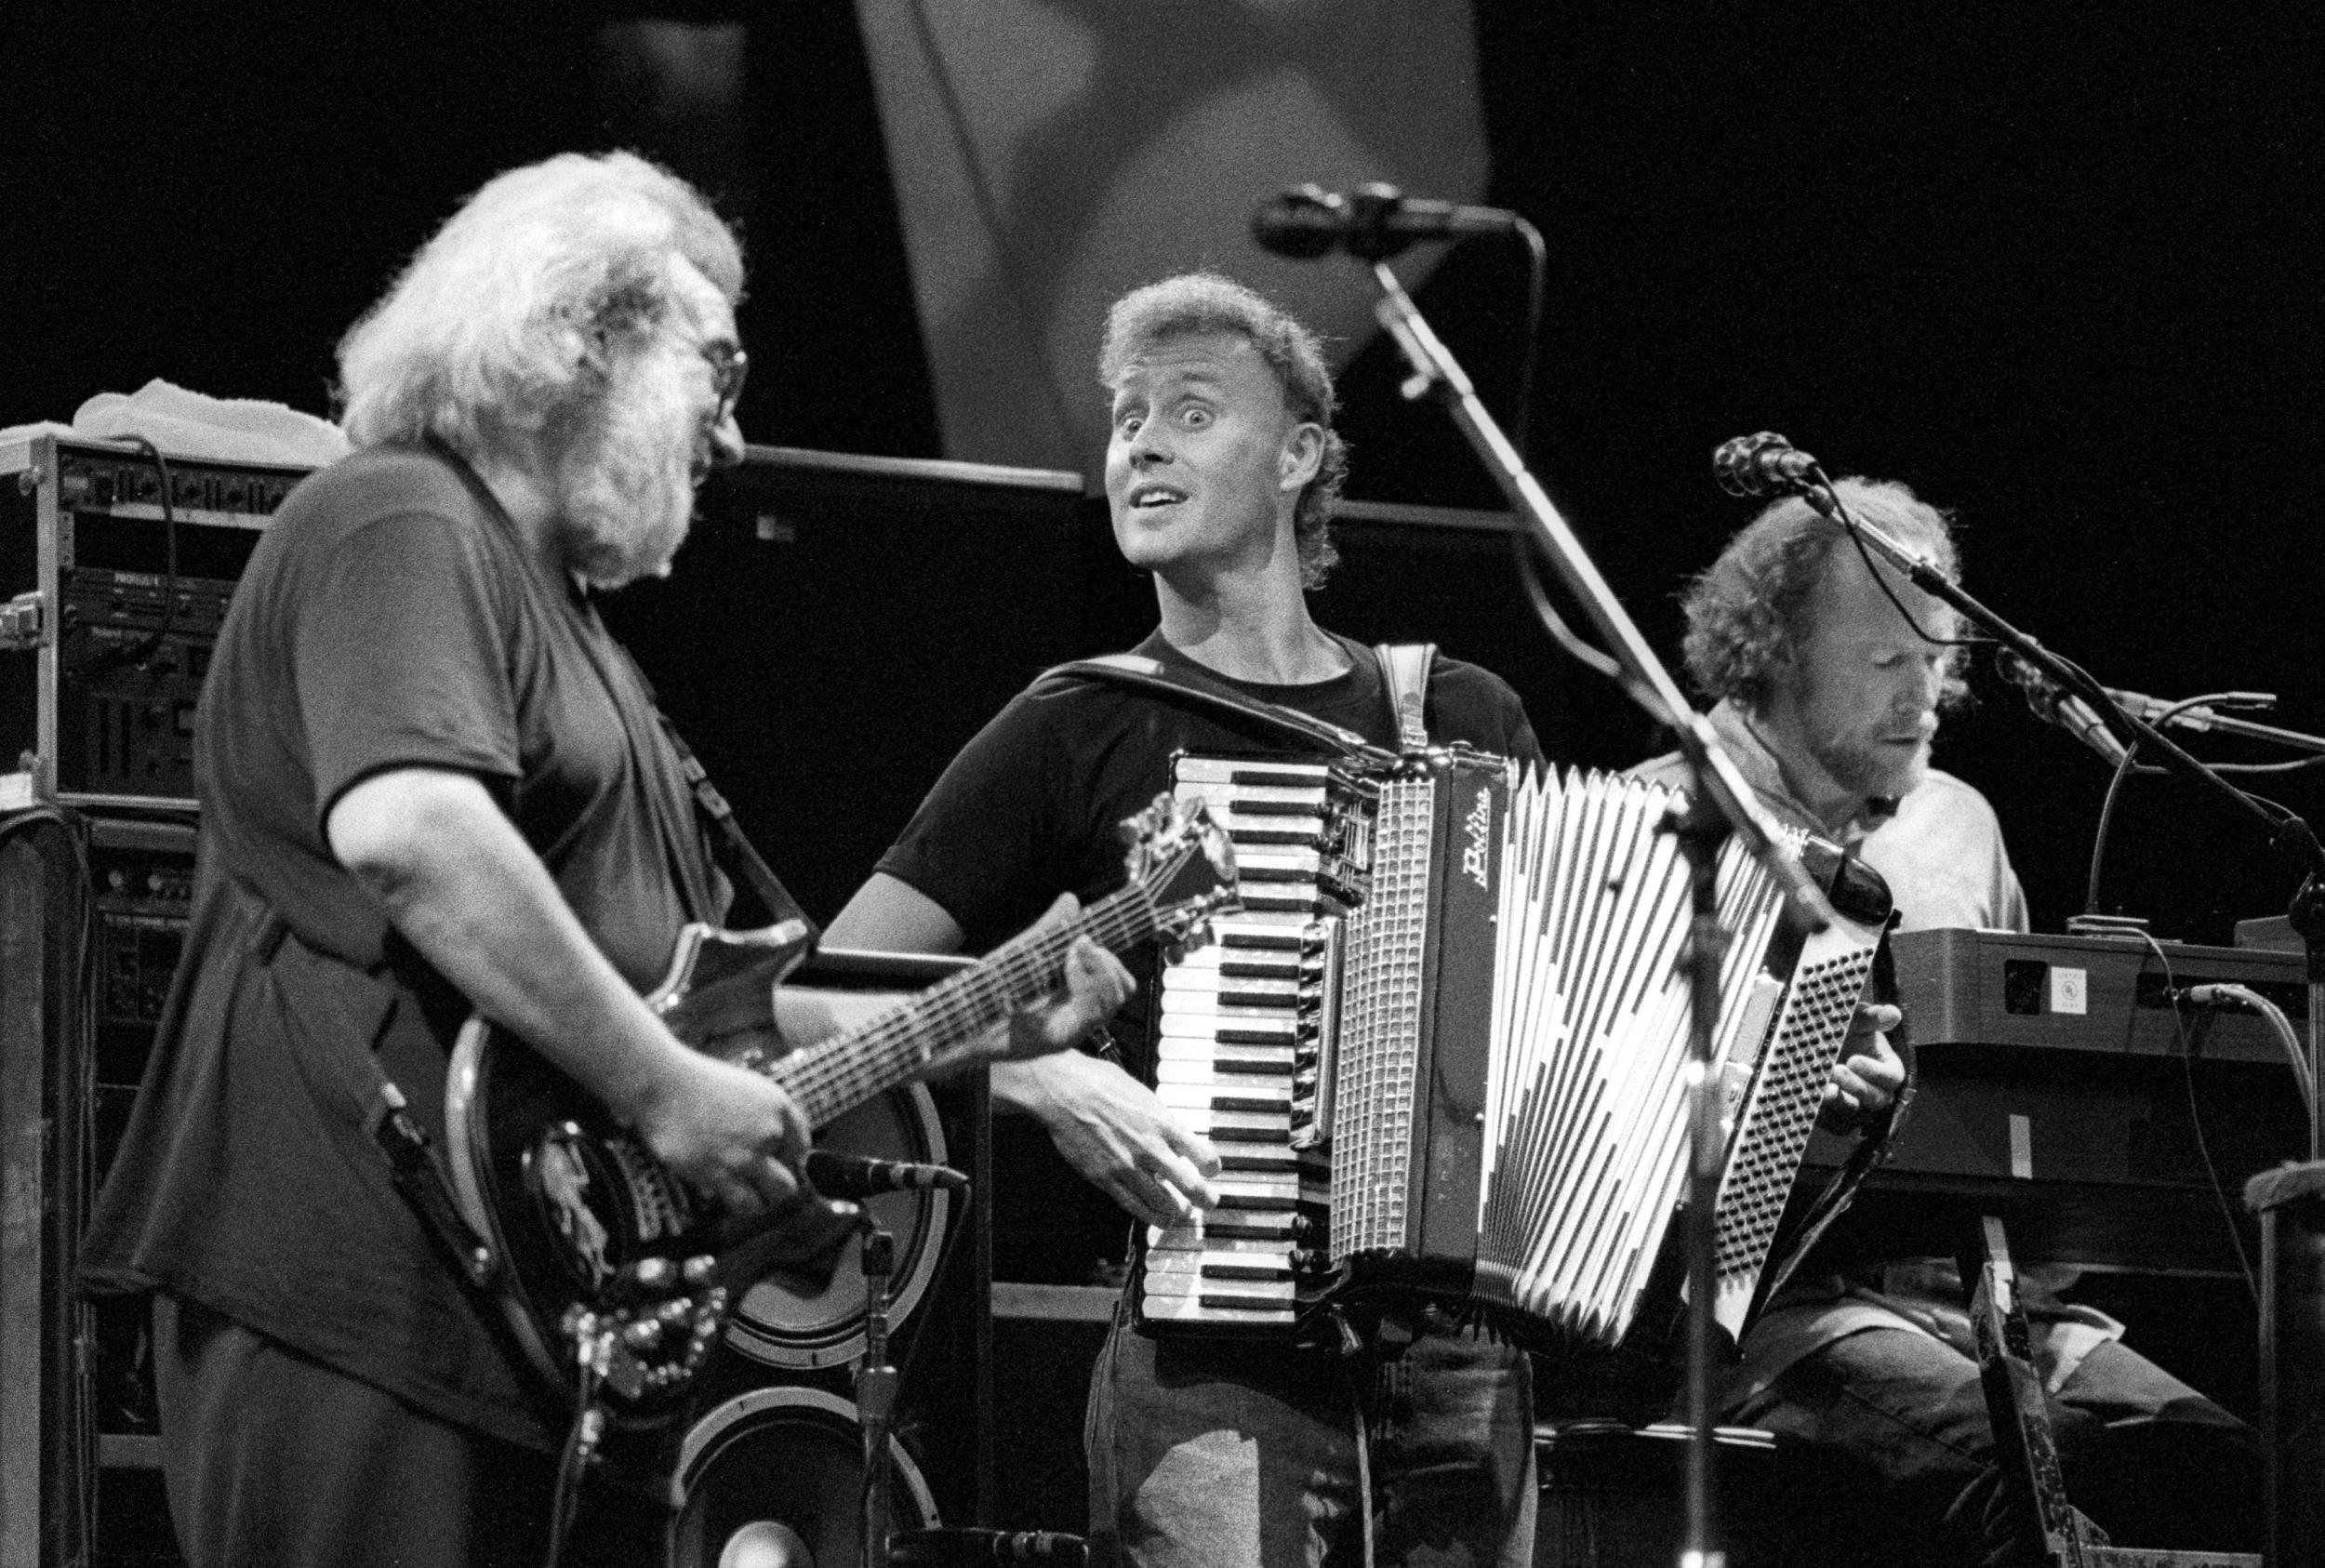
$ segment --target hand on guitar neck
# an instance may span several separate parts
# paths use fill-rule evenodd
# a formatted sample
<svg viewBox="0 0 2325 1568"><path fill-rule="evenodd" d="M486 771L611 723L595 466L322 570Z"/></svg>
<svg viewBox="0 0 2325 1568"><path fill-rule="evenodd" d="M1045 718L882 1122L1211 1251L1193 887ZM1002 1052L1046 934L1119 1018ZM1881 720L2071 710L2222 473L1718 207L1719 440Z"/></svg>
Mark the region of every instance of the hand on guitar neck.
<svg viewBox="0 0 2325 1568"><path fill-rule="evenodd" d="M1068 950L1063 964L1063 989L1050 997L1014 1012L1007 1028L1006 1056L1013 1059L1038 1056L1070 1048L1099 1028L1127 1001L1136 985L1126 968L1118 958L1086 935L1077 937ZM1065 924L1081 912L1080 901L1070 893L1062 893L1029 930L1040 931Z"/></svg>

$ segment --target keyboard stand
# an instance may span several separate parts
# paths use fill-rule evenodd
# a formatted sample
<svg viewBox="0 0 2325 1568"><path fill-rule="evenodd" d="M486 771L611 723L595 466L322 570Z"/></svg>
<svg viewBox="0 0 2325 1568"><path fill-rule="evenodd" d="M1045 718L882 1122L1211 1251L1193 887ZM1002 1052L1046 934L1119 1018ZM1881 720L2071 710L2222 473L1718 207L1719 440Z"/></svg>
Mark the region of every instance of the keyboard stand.
<svg viewBox="0 0 2325 1568"><path fill-rule="evenodd" d="M1971 1311L1979 1351L1981 1379L2003 1470L2003 1484L2020 1511L2019 1523L2039 1545L2047 1568L2262 1568L2259 1554L2148 1549L2115 1546L2066 1496L2039 1374L2032 1362L2031 1340L2001 1220L1990 1216L1981 1217L1975 1253L1965 1259L1964 1279L1973 1280Z"/></svg>

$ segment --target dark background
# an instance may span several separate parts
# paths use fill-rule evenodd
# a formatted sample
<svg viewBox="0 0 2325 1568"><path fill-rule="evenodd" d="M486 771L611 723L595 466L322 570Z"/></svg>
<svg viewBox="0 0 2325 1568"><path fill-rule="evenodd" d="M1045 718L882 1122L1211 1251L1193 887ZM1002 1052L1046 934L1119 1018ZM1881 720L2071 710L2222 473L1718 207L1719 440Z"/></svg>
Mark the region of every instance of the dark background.
<svg viewBox="0 0 2325 1568"><path fill-rule="evenodd" d="M2318 138L2313 7L2010 3L1792 8L1768 4L1481 5L1480 47L1496 201L1526 210L1548 236L1551 261L1530 458L1654 641L1673 645L1675 590L1749 513L1710 485L1706 458L1725 436L1774 427L1840 471L1895 477L1961 513L1973 590L2109 684L2175 697L2225 686L2278 691L2287 725L2325 730L2317 604ZM8 57L0 256L0 419L66 418L85 396L161 375L201 390L325 407L332 343L461 194L512 162L618 139L591 64L592 7L508 0L464 6L16 7ZM754 441L874 454L940 456L879 131L850 7L768 6L751 43L754 371L742 415ZM1551 746L1578 761L1626 764L1658 743L1621 701L1521 627L1518 597L1469 540L1443 582L1391 550L1367 569L1361 540L1319 614L1361 636L1422 634L1495 663L1523 689ZM2078 908L2105 770L1980 677L1981 706L1949 724L1940 760L1984 788L1999 807L2043 928ZM2154 917L2163 934L2222 940L2234 918L2279 910L2292 883L2251 824L2171 783L2136 783L2124 806L2106 902ZM1495 494L1441 413L1397 398L1399 369L1375 343L1345 378L1357 497L1490 506ZM1521 274L1513 255L1472 242L1421 290L1422 304L1505 412L1518 363ZM1046 613L1066 652L1138 634L1144 594L1110 577L1100 538L1089 552L1099 614L1028 602L970 605L1008 635ZM759 631L681 611L641 650L665 683L713 684L737 642ZM780 676L727 684L687 715L711 762L782 715ZM881 582L833 580L825 614L858 637L864 724L880 725ZM972 682L955 725L921 732L910 799L991 704ZM781 859L780 809L744 777L728 788ZM1003 692L1051 651L1049 633L1000 658ZM2275 791L2313 817L2324 802L2306 775ZM865 867L804 868L836 897ZM989 549L1038 547L1003 528Z"/></svg>
<svg viewBox="0 0 2325 1568"><path fill-rule="evenodd" d="M1847 7L1485 0L1478 22L1495 201L1525 210L1548 237L1550 267L1529 457L1653 642L1674 648L1676 590L1750 513L1710 484L1708 453L1729 435L1778 429L1841 472L1896 477L1960 512L1973 591L2110 684L2174 697L2229 686L2281 693L2280 724L2325 731L2318 536L2320 192L2317 7L1991 0ZM85 397L150 379L325 410L335 339L460 197L500 168L559 150L635 140L609 116L590 42L604 8L537 0L445 5L10 6L0 85L0 421L68 417ZM1070 495L897 490L764 465L719 494L673 579L627 594L614 613L757 839L818 915L837 908L958 744L1043 663L1133 641L1152 623L1148 589L1113 556L1100 509ZM742 320L755 369L740 413L755 442L891 456L941 456L891 190L851 7L766 4L751 39L750 233L755 291ZM1345 566L1316 605L1325 622L1362 637L1428 636L1510 677L1554 755L1619 766L1661 747L1643 721L1530 629L1493 538L1372 525L1344 531ZM2042 930L2078 910L2106 770L2060 733L2040 726L1980 668L1978 706L1949 722L1939 756L1998 807ZM2151 916L2161 935L2225 941L2236 918L2281 910L2294 879L2251 822L2168 781L2136 781L2122 811L2104 904ZM1496 497L1442 414L1399 400L1400 367L1375 343L1344 378L1356 498L1480 507ZM1521 275L1513 254L1472 242L1420 290L1422 306L1506 415L1520 358ZM2208 1281L2117 1304L2180 1345L2169 1362L2249 1411L2250 1343ZM2271 793L2318 820L2325 794L2314 773L2277 780ZM1003 1277L1071 1277L1080 1261L1010 1258Z"/></svg>

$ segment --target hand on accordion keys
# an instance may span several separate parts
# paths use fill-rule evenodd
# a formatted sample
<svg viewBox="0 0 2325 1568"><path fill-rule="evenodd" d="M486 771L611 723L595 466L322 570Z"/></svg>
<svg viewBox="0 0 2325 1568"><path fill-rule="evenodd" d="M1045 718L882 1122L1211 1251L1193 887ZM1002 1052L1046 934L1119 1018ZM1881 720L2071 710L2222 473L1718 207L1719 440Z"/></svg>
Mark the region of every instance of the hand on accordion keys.
<svg viewBox="0 0 2325 1568"><path fill-rule="evenodd" d="M1192 1208L1215 1208L1219 1199L1209 1179L1221 1170L1220 1157L1207 1139L1184 1128L1153 1092L1112 1062L1073 1052L995 1066L991 1083L997 1099L1041 1119L1060 1153L1085 1177L1144 1224L1171 1225L1186 1217Z"/></svg>
<svg viewBox="0 0 2325 1568"><path fill-rule="evenodd" d="M1848 1133L1862 1130L1889 1109L1905 1084L1905 1065L1886 1036L1902 1022L1902 1012L1893 1005L1867 1002L1861 1003L1852 1024L1849 1037L1831 1072L1819 1116L1819 1124L1830 1132Z"/></svg>

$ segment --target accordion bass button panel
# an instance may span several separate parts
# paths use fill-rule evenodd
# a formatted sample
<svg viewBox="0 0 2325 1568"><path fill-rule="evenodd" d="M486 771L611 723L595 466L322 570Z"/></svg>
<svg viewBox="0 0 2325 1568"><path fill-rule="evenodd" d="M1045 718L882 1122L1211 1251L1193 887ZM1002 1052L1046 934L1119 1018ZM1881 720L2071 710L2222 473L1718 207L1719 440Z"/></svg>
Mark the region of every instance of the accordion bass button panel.
<svg viewBox="0 0 2325 1568"><path fill-rule="evenodd" d="M1216 1209L1146 1231L1136 1298L1142 1320L1216 1332L1287 1330L1297 1319L1301 1292L1320 1272L1329 1171L1318 1144L1329 1122L1329 1065L1322 1060L1341 916L1362 895L1362 820L1351 811L1366 786L1325 763L1185 756L1174 762L1176 795L1202 801L1233 843L1242 910L1210 921L1208 941L1171 957L1160 983L1156 1052L1158 1095L1182 1124L1212 1140L1222 1160Z"/></svg>

